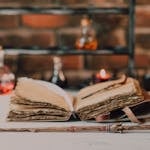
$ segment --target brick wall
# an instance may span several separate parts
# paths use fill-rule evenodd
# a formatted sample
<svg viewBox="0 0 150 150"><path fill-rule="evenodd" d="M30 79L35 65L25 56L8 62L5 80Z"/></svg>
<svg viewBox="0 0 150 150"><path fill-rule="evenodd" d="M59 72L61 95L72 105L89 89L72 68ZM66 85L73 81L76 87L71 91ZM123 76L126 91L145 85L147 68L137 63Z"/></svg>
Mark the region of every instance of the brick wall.
<svg viewBox="0 0 150 150"><path fill-rule="evenodd" d="M73 16L65 15L43 15L39 14L37 15L33 14L31 15L0 15L0 44L6 47L18 47L38 46L42 48L46 48L52 46L68 46L72 47L76 38L80 34L79 21L82 16L77 15ZM150 65L150 0L137 0L136 13L136 27L135 31L136 35L136 55L135 59L137 68L148 69ZM105 15L94 15L93 18L94 22L94 26L98 32L97 37L99 40L100 48L107 46L122 45L126 45L126 28L128 21L127 17L120 15L110 15L106 17ZM82 56L63 56L64 68L67 69L81 69L85 68L90 69L98 69L104 67L118 69L126 68L127 62L127 56L108 56L110 57L102 56L90 56L86 57ZM101 6L105 5L107 7L120 5L124 5L123 0L103 0L63 0L65 1L57 0L4 0L0 0L0 7L7 6L30 6L32 5L37 6L41 6L45 7L53 5L87 5L87 1L93 4ZM22 72L26 74L32 74L32 72L38 72L50 70L52 61L50 56L26 56L19 61L19 73ZM10 65L13 64L12 67L16 72L18 66L15 66L16 62L18 61L17 56L13 57L7 56L6 59L6 63ZM30 63L32 60L32 65Z"/></svg>

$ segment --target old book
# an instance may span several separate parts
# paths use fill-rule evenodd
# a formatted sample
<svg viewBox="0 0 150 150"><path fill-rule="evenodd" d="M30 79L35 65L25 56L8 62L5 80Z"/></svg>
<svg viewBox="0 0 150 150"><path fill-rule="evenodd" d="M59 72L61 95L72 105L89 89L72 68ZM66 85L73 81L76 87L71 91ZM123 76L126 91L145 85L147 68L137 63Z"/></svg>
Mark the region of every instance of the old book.
<svg viewBox="0 0 150 150"><path fill-rule="evenodd" d="M127 107L134 106L144 101L144 97L138 81L132 78L127 78L124 76L117 80L100 83L90 86L80 90L77 94L75 99L62 89L54 84L43 81L26 78L20 78L17 83L16 87L12 96L11 95L10 110L8 117L8 120L13 121L34 121L32 120L39 121L65 121L69 119L74 112L82 120L96 119L100 116L104 114L111 114L113 111Z"/></svg>
<svg viewBox="0 0 150 150"><path fill-rule="evenodd" d="M83 89L78 93L77 98L75 109L81 120L86 120L94 118L102 114L107 114L112 111L119 108L123 108L126 106L130 106L135 105L140 102L144 100L140 86L137 80L136 80L132 78L127 78L124 76L118 80L111 81L98 84Z"/></svg>
<svg viewBox="0 0 150 150"><path fill-rule="evenodd" d="M11 97L10 111L8 117L9 120L16 121L40 120L57 120L61 121L68 120L70 117L72 113L73 109L73 104L72 100L73 100L66 92L59 87L53 84L47 82L36 80L25 78L20 78L17 83L15 90L12 96Z"/></svg>

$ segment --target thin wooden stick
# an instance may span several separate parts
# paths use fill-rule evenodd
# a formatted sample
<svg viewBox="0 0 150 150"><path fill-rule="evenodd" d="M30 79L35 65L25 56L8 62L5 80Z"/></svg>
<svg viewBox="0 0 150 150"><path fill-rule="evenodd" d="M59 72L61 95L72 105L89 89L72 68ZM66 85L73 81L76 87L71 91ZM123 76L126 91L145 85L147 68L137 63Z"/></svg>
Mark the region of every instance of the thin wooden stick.
<svg viewBox="0 0 150 150"><path fill-rule="evenodd" d="M85 132L89 131L87 132L94 131L102 131L106 132L107 131L106 127L107 128L106 126L70 126L68 127L53 127L37 128L0 128L0 132Z"/></svg>
<svg viewBox="0 0 150 150"><path fill-rule="evenodd" d="M121 133L125 131L125 132L132 131L138 131L136 132L140 131L144 131L145 130L150 131L150 125L141 125L143 124L139 125L125 125L119 124L115 124L110 127L111 129L109 130L115 133L121 132L119 133Z"/></svg>
<svg viewBox="0 0 150 150"><path fill-rule="evenodd" d="M61 127L53 127L37 128L0 128L0 132L100 132L117 133L121 133L125 131L136 131L134 130L140 131L149 130L150 132L150 125L128 125L116 124L112 124L114 125L97 126L77 126Z"/></svg>

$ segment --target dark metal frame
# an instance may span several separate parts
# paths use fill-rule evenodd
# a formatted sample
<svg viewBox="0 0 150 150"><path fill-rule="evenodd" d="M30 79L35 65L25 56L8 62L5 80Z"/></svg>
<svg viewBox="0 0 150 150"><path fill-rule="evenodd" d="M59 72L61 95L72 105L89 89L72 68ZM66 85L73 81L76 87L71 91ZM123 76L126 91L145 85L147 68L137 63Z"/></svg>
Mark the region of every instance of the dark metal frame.
<svg viewBox="0 0 150 150"><path fill-rule="evenodd" d="M16 14L27 14L32 13L37 14L35 13L48 14L59 14L57 15L66 14L89 14L89 15L94 13L100 14L98 13L115 14L119 14L128 15L129 17L128 37L128 47L126 48L123 47L110 49L93 51L88 50L90 51L79 50L81 51L74 50L70 50L58 48L57 50L50 49L44 50L39 49L35 51L36 50L28 49L24 49L20 50L14 49L6 49L6 54L11 55L34 54L32 55L43 54L47 54L66 55L71 55L69 54L77 55L81 54L86 55L117 55L128 55L129 59L128 64L128 73L130 76L134 76L135 70L134 58L135 40L134 30L135 22L135 6L136 0L129 0L129 7L127 8L119 8L115 7L111 8L104 8L94 7L94 6L86 8L84 7L53 7L49 8L29 7L23 7L19 8L11 7L0 7L0 14L5 14L9 15Z"/></svg>
<svg viewBox="0 0 150 150"><path fill-rule="evenodd" d="M135 71L135 63L134 59L135 49L135 29L134 31L135 27L135 8L136 0L130 0L129 7L129 24L128 35L129 33L128 41L129 39L128 44L129 55L128 68L128 74L131 76L136 76Z"/></svg>
<svg viewBox="0 0 150 150"><path fill-rule="evenodd" d="M16 14L40 14L55 14L62 15L67 14L71 15L86 14L106 13L107 14L129 14L129 9L127 8L120 8L116 7L110 8L104 8L96 7L92 6L87 8L88 7L54 7L46 8L40 7L36 7L32 6L34 7L12 7L4 7L0 8L0 14L5 14L9 15Z"/></svg>
<svg viewBox="0 0 150 150"><path fill-rule="evenodd" d="M10 55L23 55L27 54L32 55L49 55L47 54L56 55L83 55L81 54L86 55L127 55L129 54L126 47L121 47L117 48L105 49L93 51L89 50L79 50L71 48L61 49L62 48L55 49L57 48L47 49L36 49L28 48L12 49L5 49L5 54Z"/></svg>

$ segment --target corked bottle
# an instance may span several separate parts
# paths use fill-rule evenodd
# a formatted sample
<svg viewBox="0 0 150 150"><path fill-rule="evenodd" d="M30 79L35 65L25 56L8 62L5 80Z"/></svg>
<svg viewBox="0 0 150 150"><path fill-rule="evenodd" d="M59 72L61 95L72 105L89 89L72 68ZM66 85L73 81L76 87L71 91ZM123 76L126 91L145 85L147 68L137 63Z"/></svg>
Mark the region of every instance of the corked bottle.
<svg viewBox="0 0 150 150"><path fill-rule="evenodd" d="M79 38L78 37L75 43L75 45L76 49L89 50L96 50L98 46L98 40L97 40L95 35L96 33L96 32L93 26L92 25L92 20L91 20L86 16L84 16L81 20L81 34Z"/></svg>
<svg viewBox="0 0 150 150"><path fill-rule="evenodd" d="M52 83L53 83L63 88L67 88L68 84L67 83L67 79L62 69L62 62L60 58L61 57L55 57L57 56L53 57L53 70L52 75L49 81Z"/></svg>

